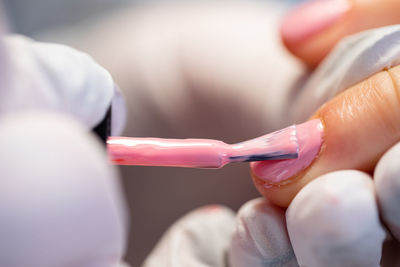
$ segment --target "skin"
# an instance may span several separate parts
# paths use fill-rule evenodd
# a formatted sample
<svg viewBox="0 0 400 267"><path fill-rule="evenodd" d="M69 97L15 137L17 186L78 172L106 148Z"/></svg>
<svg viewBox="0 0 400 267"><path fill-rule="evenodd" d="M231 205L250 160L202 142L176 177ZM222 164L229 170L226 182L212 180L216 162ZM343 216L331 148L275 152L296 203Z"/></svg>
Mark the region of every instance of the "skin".
<svg viewBox="0 0 400 267"><path fill-rule="evenodd" d="M289 178L290 183L278 184L268 188L264 187L265 182L260 179L252 172L252 177L258 191L272 202L286 208L301 188L317 177L328 172L341 169L356 169L367 172L372 172L379 158L394 144L400 140L400 126L397 122L400 118L400 67L395 67L389 70L378 73L343 92L321 107L311 118L321 118L325 128L324 143L319 154L309 167ZM351 0L352 8L332 25L310 37L293 42L282 35L283 42L292 54L298 57L305 63L312 68L316 67L331 50L339 40L349 35L368 29L400 23L400 0Z"/></svg>
<svg viewBox="0 0 400 267"><path fill-rule="evenodd" d="M290 179L290 183L284 184L277 184L268 188L264 187L264 181L253 174L253 180L259 192L277 205L287 207L299 190L312 180L321 175L335 170L348 169L355 169L367 172L372 172L379 158L392 146L400 140L400 83L400 65L391 69L376 74L343 92L321 107L312 118L321 118L325 128L323 144L319 154L314 160L311 165Z"/></svg>
<svg viewBox="0 0 400 267"><path fill-rule="evenodd" d="M399 14L400 6L400 1L396 0L349 0L352 6L351 9L332 25L331 25L324 30L313 35L304 40L294 41L282 36L283 41L284 43L291 53L298 57L309 66L313 68L317 66L321 61L332 49L337 42L347 36L365 30L400 23L400 18Z"/></svg>

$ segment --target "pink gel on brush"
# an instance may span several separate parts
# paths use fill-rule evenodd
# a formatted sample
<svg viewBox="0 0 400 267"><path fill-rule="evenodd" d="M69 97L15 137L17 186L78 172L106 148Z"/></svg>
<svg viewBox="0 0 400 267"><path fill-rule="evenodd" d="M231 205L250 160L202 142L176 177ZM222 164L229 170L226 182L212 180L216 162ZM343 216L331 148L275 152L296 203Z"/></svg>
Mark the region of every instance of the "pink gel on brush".
<svg viewBox="0 0 400 267"><path fill-rule="evenodd" d="M164 166L204 168L220 168L228 163L237 162L244 162L270 160L290 159L297 158L298 154L298 142L297 137L296 124L282 130L243 142L231 145L218 140L200 139L171 139L149 138L110 137L107 142L107 147L109 156L112 163L122 165Z"/></svg>
<svg viewBox="0 0 400 267"><path fill-rule="evenodd" d="M278 183L280 184L294 176L294 175L308 167L313 161L319 153L323 140L323 125L319 119L314 119L297 126L297 134L299 147L298 156L296 159L279 160L272 162L255 162L251 164L252 170L257 177L266 182L264 186L269 187Z"/></svg>

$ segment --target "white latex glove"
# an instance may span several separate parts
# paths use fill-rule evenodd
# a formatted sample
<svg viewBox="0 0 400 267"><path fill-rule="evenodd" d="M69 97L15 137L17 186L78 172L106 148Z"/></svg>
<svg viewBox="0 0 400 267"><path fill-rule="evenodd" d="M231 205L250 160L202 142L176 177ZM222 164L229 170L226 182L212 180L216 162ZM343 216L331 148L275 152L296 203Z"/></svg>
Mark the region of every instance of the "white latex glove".
<svg viewBox="0 0 400 267"><path fill-rule="evenodd" d="M322 176L304 187L291 203L287 211L275 207L266 200L255 200L248 203L240 210L235 221L223 207L217 208L218 212L209 214L201 210L194 213L172 226L145 263L146 267L157 266L158 259L171 264L166 266L183 266L191 258L191 266L312 266L380 266L381 259L384 266L396 266L397 257L384 250L382 259L382 246L385 238L385 231L379 220L379 215L376 194L379 202L383 218L396 238L399 238L400 217L398 215L398 201L400 193L398 182L400 166L398 162L400 144L391 149L380 161L373 181L368 174L350 170L333 172ZM393 26L362 33L344 40L309 79L299 97L293 100L294 109L298 119L304 119L323 103L348 87L378 71L398 64L400 55L398 43L400 39L400 26ZM224 244L224 251L207 253L209 246L204 244L203 239L207 239L209 244ZM225 232L235 225L231 240L224 240L229 234ZM184 262L178 261L178 255L182 253L186 254ZM208 234L211 228L213 233L220 231L222 235Z"/></svg>
<svg viewBox="0 0 400 267"><path fill-rule="evenodd" d="M83 123L89 129L93 128L102 121L112 102L112 134L121 133L125 122L125 108L123 100L109 73L91 59L88 55L63 45L36 42L22 36L12 35L3 38L3 48L1 52L6 55L2 62L3 73L6 77L1 81L0 104L0 114L10 113L22 110L39 109L56 111L71 115Z"/></svg>
<svg viewBox="0 0 400 267"><path fill-rule="evenodd" d="M128 228L125 205L119 183L119 175L109 164L103 147L88 131L102 120L112 101L113 104L113 118L112 133L120 133L124 124L125 109L123 100L109 74L86 55L66 46L52 44L38 43L20 36L9 36L0 40L0 75L1 79L0 102L0 158L1 162L0 193L0 266L27 267L109 267L126 266L122 261L125 251L125 243Z"/></svg>
<svg viewBox="0 0 400 267"><path fill-rule="evenodd" d="M130 68L120 68L125 71L129 69L132 79L136 80L137 88L143 88L143 95L152 97L163 118L170 118L173 126L177 126L188 114L182 111L192 108L193 99L221 99L221 103L236 103L237 98L244 106L251 107L258 112L262 110L263 120L269 125L278 125L283 123L282 114L287 110L285 88L289 87L292 75L287 75L286 70L292 74L299 72L297 67L279 66L280 75L273 71L279 67L265 63L270 61L270 53L259 53L267 42L271 51L276 51L276 42L269 42L268 37L256 43L252 42L255 36L269 36L260 34L266 25L258 22L271 22L262 9L255 14L253 8L233 10L222 20L217 11L215 17L211 16L210 25L222 27L206 27L202 24L193 23L204 14L200 8L197 13L187 13L190 18L194 18L192 23L182 24L182 20L177 19L170 21L155 11L153 17L139 17L139 30L134 31L140 37L138 42L130 42L111 37L123 44L127 44L125 48L106 55L119 58L117 52L122 51L121 59L128 58L127 63L137 62ZM292 245L287 237L282 210L262 201L250 204L239 215L238 229L231 245L230 260L233 266L282 265L296 265L295 255L302 264L311 258L324 266L331 264L342 264L346 257L335 257L336 253L328 253L337 247L334 237L331 243L326 243L325 252L334 259L324 258L320 259L311 257L310 251L302 251L293 240L294 253L291 250ZM205 223L197 222L201 216L190 216L174 228L160 244L146 263L155 265L166 262L179 267L179 255L185 254L183 266L188 262L195 266L213 266L213 264L224 264L222 247L229 243L228 212L222 212L221 224L213 222L216 216L209 220L204 216ZM360 252L353 245L353 260L361 265L372 263L376 264L379 260L379 247L383 238L383 233L377 219L377 214L370 188L366 186L360 186L359 198L350 199L356 208L365 212L361 214L367 218L374 218L366 228L356 228L360 231L350 238L349 243L369 230L374 233L368 241L371 246ZM232 28L231 13L241 15L246 23L237 33L246 35L241 41L227 47L226 41L236 35L220 35L220 29ZM338 173L340 177L356 177L347 179L351 185L363 184L364 174L353 173ZM158 23L174 28L182 25L181 31L165 31L168 35L157 35ZM323 209L315 207L310 213L314 218L325 219ZM212 228L215 233L222 229L227 230L220 238L207 234ZM277 90L264 90L268 85L277 84L284 85ZM210 254L209 245L202 244L215 241L218 245ZM194 84L193 90L183 91L185 83ZM246 53L237 53L238 46L248 52L253 52L249 58ZM138 105L133 105L139 112L143 98L137 98ZM135 51L139 57L129 58L129 50ZM211 32L212 37L204 43L202 37ZM335 225L339 234L348 229ZM180 50L175 48L186 47L185 44L195 50ZM299 229L294 234L289 230L290 236L294 241ZM209 89L200 92L196 91L196 86ZM274 222L277 230L268 232ZM318 245L319 238L309 239ZM323 185L317 184L316 189L310 191L321 189ZM364 257L363 251L373 252ZM312 89L309 97L313 96L316 89ZM306 116L306 112L301 111L299 116ZM293 212L302 209L290 207ZM303 224L305 230L308 225L307 220ZM215 65L209 65L211 57ZM343 214L333 215L341 219ZM357 199L368 200L361 203ZM269 72L268 78L262 76ZM339 190L334 194L339 194L343 191ZM177 64L171 67L170 62ZM189 121L197 121L189 117ZM247 87L253 90L243 90ZM262 25L257 28L253 25ZM368 73L363 73L365 78Z"/></svg>
<svg viewBox="0 0 400 267"><path fill-rule="evenodd" d="M120 187L118 174L114 168L107 163L107 158L102 145L87 130L85 126L70 117L55 112L31 111L3 115L0 119L0 158L1 162L0 193L0 266L27 267L111 267L124 266L121 262L125 249L125 242L127 235L127 221L125 205Z"/></svg>

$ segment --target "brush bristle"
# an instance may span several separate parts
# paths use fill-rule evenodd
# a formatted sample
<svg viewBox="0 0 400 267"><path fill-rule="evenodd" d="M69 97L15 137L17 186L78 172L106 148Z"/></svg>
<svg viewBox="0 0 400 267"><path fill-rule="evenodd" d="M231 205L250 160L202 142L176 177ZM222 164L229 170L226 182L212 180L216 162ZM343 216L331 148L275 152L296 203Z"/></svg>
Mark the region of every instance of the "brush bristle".
<svg viewBox="0 0 400 267"><path fill-rule="evenodd" d="M257 138L252 139L248 141L232 145L233 153L229 157L230 162L245 162L256 161L271 160L292 159L298 157L299 147L297 137L296 124L283 129Z"/></svg>

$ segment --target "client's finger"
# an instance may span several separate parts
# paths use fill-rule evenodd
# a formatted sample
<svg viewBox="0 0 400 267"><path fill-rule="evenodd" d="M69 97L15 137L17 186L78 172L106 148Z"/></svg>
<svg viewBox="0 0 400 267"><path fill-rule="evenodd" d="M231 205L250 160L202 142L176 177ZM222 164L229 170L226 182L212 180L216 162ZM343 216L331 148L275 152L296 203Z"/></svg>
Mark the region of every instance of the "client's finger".
<svg viewBox="0 0 400 267"><path fill-rule="evenodd" d="M384 155L377 165L374 176L374 179L376 186L377 195L381 210L382 216L384 220L394 236L400 241L400 168L400 143L398 143Z"/></svg>
<svg viewBox="0 0 400 267"><path fill-rule="evenodd" d="M234 267L245 267L250 266L254 267L273 266L277 266L294 267L298 266L292 247L290 243L286 227L285 214L284 210L274 205L267 200L263 199L256 199L248 202L239 210L236 222L236 226L229 249L229 266Z"/></svg>
<svg viewBox="0 0 400 267"><path fill-rule="evenodd" d="M379 266L385 233L380 223L374 192L374 185L369 175L356 171L347 170L329 173L315 180L302 189L290 205L286 214L288 230L294 251L300 266L316 267L371 266Z"/></svg>
<svg viewBox="0 0 400 267"><path fill-rule="evenodd" d="M324 105L315 113L314 118L320 120L321 124L313 120L304 127L298 128L298 134L300 147L298 159L284 160L272 162L258 162L252 164L252 171L256 185L259 191L273 202L281 206L287 206L301 188L316 177L331 171L343 169L356 169L369 172L373 170L378 160L388 148L400 140L400 66L381 72L343 92Z"/></svg>
<svg viewBox="0 0 400 267"><path fill-rule="evenodd" d="M118 175L107 163L105 151L83 126L71 119L60 115L32 111L28 113L3 116L0 122L0 215L0 266L32 267L73 266L95 266L104 267L118 265L123 255L126 235L124 207L118 184Z"/></svg>
<svg viewBox="0 0 400 267"><path fill-rule="evenodd" d="M300 58L310 66L315 66L323 59L339 40L348 35L356 33L365 30L400 23L400 1L396 0L371 0L367 1L363 0L326 0L322 1L313 0L301 5L288 14L282 24L281 29L281 34L284 42L291 52Z"/></svg>

